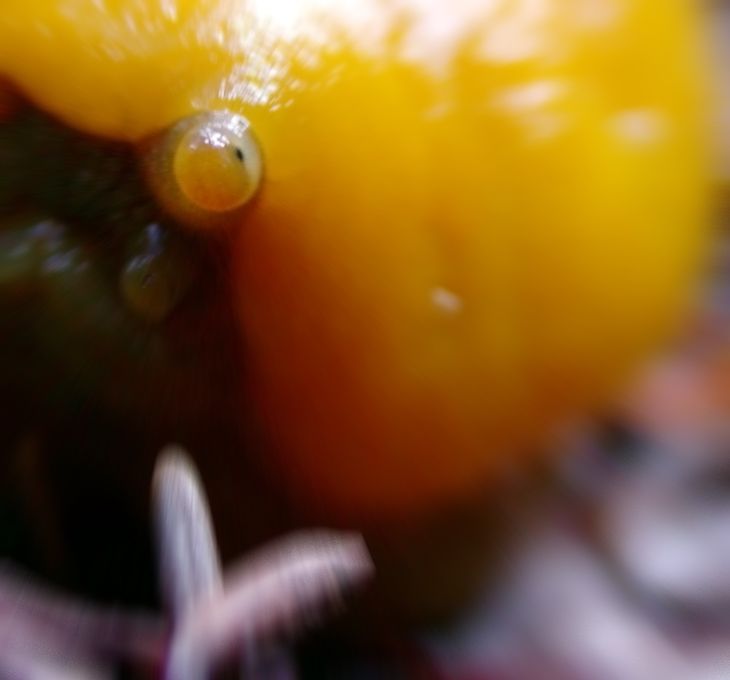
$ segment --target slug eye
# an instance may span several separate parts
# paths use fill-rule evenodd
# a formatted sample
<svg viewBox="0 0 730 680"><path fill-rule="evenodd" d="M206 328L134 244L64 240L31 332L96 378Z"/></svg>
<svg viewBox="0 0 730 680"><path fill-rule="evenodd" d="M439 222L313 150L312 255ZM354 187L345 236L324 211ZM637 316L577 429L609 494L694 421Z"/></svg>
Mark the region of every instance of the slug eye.
<svg viewBox="0 0 730 680"><path fill-rule="evenodd" d="M174 155L173 172L182 193L195 205L204 210L215 212L226 212L239 207L251 199L260 183L262 171L261 157L256 143L245 120L237 116L231 116L229 120L201 120L182 136Z"/></svg>
<svg viewBox="0 0 730 680"><path fill-rule="evenodd" d="M191 116L182 120L164 132L142 145L143 163L150 186L169 213L191 228L204 229L229 224L228 215L245 205L255 196L263 178L263 162L260 147L246 118L226 111L212 111Z"/></svg>

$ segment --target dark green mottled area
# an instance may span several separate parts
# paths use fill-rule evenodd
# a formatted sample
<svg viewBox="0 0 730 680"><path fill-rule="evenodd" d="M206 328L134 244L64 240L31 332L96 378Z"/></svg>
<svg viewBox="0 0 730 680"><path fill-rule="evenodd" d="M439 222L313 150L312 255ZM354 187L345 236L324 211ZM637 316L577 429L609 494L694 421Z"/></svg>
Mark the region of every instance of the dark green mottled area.
<svg viewBox="0 0 730 680"><path fill-rule="evenodd" d="M3 382L16 390L27 391L53 409L65 406L75 411L89 400L105 402L112 411L143 423L154 414L154 422L186 429L223 408L234 387L236 355L232 318L228 305L224 244L196 237L181 229L160 208L141 176L138 148L81 134L28 107L0 127L0 309L4 325L0 348Z"/></svg>

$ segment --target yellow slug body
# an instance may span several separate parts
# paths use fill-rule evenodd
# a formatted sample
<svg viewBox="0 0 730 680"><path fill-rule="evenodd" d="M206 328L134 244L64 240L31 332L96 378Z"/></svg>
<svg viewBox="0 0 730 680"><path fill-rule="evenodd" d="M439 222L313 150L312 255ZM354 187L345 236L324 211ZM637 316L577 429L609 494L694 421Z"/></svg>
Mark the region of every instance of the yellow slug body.
<svg viewBox="0 0 730 680"><path fill-rule="evenodd" d="M0 69L41 108L80 130L136 143L200 111L227 110L247 118L260 146L264 173L258 193L230 229L231 287L248 372L241 389L253 396L276 467L295 494L339 516L358 517L416 512L487 481L573 414L598 404L638 361L671 330L685 301L705 236L707 176L694 3L687 0L184 0L28 0L5 8L0 16Z"/></svg>

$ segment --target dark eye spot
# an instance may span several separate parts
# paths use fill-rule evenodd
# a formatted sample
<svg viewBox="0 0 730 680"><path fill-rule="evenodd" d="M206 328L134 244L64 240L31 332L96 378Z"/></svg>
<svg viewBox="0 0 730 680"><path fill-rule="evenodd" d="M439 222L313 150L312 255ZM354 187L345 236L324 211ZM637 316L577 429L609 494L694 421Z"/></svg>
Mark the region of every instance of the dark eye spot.
<svg viewBox="0 0 730 680"><path fill-rule="evenodd" d="M235 150L235 154L237 159L242 162L244 161L244 155L242 150L238 147L236 147Z"/></svg>

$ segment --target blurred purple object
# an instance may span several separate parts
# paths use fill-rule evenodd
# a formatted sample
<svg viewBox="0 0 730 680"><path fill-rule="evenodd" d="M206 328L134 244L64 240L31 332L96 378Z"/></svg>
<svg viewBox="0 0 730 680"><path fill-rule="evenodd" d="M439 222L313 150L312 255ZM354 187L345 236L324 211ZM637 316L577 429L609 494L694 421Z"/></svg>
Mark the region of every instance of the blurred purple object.
<svg viewBox="0 0 730 680"><path fill-rule="evenodd" d="M122 661L149 677L163 677L167 680L207 680L227 662L238 660L242 675L251 680L295 680L298 671L285 646L298 633L315 624L340 603L346 592L360 584L372 574L371 560L361 537L320 530L287 537L240 562L224 577L221 570L206 500L193 465L179 450L168 449L161 457L153 481L161 578L170 624L160 617L98 608L51 592L7 567L0 572L0 680L113 680Z"/></svg>

